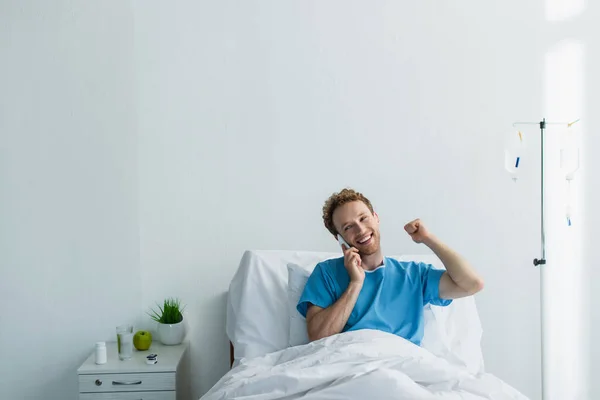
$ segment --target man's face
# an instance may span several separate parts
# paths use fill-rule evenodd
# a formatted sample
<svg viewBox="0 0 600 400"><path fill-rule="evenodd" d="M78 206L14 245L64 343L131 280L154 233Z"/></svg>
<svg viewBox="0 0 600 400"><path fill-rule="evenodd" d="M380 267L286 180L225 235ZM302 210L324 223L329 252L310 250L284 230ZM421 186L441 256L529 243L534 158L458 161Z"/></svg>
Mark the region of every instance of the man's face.
<svg viewBox="0 0 600 400"><path fill-rule="evenodd" d="M376 253L379 249L380 245L379 220L377 214L372 214L367 205L360 201L353 201L336 208L333 214L333 223L337 230L350 245L357 248L360 254L369 255Z"/></svg>

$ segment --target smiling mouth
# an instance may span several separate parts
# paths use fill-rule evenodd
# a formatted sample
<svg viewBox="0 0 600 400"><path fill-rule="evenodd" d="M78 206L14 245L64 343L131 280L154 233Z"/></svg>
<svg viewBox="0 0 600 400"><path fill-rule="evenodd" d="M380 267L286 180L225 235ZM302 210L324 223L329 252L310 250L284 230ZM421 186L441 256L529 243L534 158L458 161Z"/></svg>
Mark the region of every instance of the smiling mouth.
<svg viewBox="0 0 600 400"><path fill-rule="evenodd" d="M360 240L357 241L357 244L362 245L367 245L371 243L373 236L373 234L371 234L365 237Z"/></svg>

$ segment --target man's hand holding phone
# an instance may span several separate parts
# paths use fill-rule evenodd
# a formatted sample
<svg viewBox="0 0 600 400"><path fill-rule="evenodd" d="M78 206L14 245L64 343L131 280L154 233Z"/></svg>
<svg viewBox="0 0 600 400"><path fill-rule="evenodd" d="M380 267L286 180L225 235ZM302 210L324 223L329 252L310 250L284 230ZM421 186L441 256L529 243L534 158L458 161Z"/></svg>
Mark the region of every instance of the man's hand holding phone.
<svg viewBox="0 0 600 400"><path fill-rule="evenodd" d="M349 274L351 283L357 283L362 285L364 281L365 277L365 272L361 265L362 262L359 253L358 249L354 247L350 247L346 241L338 234L338 240L340 244L344 254L344 264Z"/></svg>

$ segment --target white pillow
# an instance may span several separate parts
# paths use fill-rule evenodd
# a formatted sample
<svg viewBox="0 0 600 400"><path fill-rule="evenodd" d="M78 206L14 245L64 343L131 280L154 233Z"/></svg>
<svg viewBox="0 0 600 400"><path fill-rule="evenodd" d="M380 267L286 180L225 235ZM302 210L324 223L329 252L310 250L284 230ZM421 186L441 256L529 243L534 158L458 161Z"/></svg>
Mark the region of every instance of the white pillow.
<svg viewBox="0 0 600 400"><path fill-rule="evenodd" d="M421 346L436 355L455 365L459 365L476 374L484 371L483 357L480 344L482 331L473 296L461 299L456 299L448 307L442 307L427 305L424 309L424 335ZM308 279L315 265L303 266L288 262L288 298L289 320L289 346L295 346L309 343L305 318L298 312L296 307ZM404 256L392 258L408 260L423 261L423 256L416 256L412 258ZM432 263L432 259L425 255L428 263Z"/></svg>
<svg viewBox="0 0 600 400"><path fill-rule="evenodd" d="M482 330L476 306L474 296L464 298L455 299L449 307L442 307L427 305L424 310L424 335L421 345L432 353L446 360L452 364L465 367L469 372L476 374L484 372L484 363L481 345Z"/></svg>
<svg viewBox="0 0 600 400"><path fill-rule="evenodd" d="M234 347L235 357L234 366L243 358L251 358L260 356L289 347L289 310L287 294L288 282L286 266L289 263L314 266L319 262L330 258L339 257L340 253L275 250L249 250L244 253L237 270L230 284L227 300L226 333Z"/></svg>
<svg viewBox="0 0 600 400"><path fill-rule="evenodd" d="M305 318L299 313L296 307L298 303L311 272L310 268L298 266L292 263L287 264L288 276L288 287L287 291L288 297L289 321L289 346L295 346L309 343L306 322ZM316 267L313 264L312 268Z"/></svg>

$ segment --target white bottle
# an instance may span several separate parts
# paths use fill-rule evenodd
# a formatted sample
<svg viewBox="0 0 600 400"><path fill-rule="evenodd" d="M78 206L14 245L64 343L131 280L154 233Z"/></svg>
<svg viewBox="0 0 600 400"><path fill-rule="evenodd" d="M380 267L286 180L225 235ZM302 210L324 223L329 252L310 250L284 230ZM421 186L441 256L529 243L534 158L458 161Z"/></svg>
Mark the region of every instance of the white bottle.
<svg viewBox="0 0 600 400"><path fill-rule="evenodd" d="M105 342L97 342L95 346L95 363L98 364L105 364L107 361L107 351Z"/></svg>

